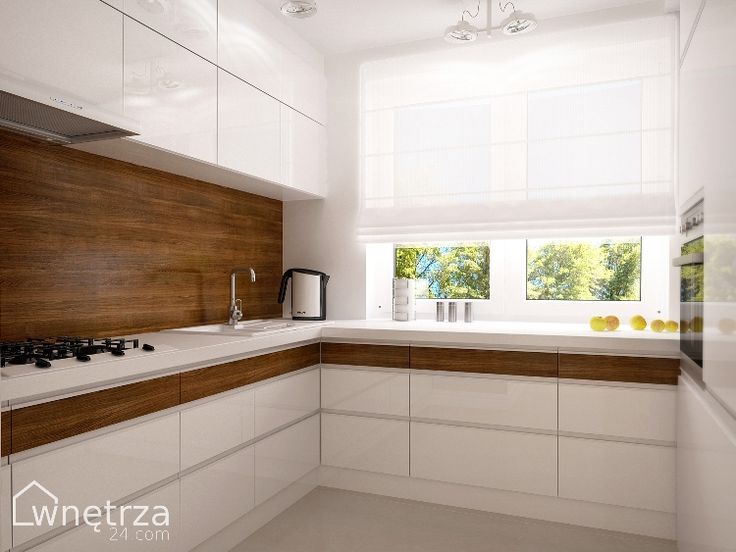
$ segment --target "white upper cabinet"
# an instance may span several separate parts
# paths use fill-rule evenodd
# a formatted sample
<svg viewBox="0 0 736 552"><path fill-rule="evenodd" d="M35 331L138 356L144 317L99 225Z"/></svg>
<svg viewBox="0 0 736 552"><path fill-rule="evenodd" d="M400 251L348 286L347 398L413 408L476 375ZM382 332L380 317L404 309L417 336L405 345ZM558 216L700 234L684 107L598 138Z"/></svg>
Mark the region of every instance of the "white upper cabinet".
<svg viewBox="0 0 736 552"><path fill-rule="evenodd" d="M705 0L680 0L679 36L679 55L682 57L693 29L699 12L704 1Z"/></svg>
<svg viewBox="0 0 736 552"><path fill-rule="evenodd" d="M218 62L219 66L243 79L259 89L319 122L323 122L325 117L325 87L323 57L299 37L278 18L264 8L255 0L219 0L218 5Z"/></svg>
<svg viewBox="0 0 736 552"><path fill-rule="evenodd" d="M280 182L282 175L281 148L281 130L280 123L281 105L278 101L247 83L220 69L218 92L219 103L218 114L218 165L255 176L269 181Z"/></svg>
<svg viewBox="0 0 736 552"><path fill-rule="evenodd" d="M126 17L124 23L124 103L126 115L140 121L142 128L141 135L135 138L145 143L204 161L217 163L217 67L132 19Z"/></svg>
<svg viewBox="0 0 736 552"><path fill-rule="evenodd" d="M281 150L282 160L282 182L287 186L319 196L326 196L326 136L325 127L291 108L282 104L281 108L282 144Z"/></svg>
<svg viewBox="0 0 736 552"><path fill-rule="evenodd" d="M127 14L214 63L217 63L217 0L124 0L123 11Z"/></svg>
<svg viewBox="0 0 736 552"><path fill-rule="evenodd" d="M123 15L99 0L4 0L0 4L0 72L4 77L26 82L30 86L39 86L92 107L119 114L123 111L122 82Z"/></svg>

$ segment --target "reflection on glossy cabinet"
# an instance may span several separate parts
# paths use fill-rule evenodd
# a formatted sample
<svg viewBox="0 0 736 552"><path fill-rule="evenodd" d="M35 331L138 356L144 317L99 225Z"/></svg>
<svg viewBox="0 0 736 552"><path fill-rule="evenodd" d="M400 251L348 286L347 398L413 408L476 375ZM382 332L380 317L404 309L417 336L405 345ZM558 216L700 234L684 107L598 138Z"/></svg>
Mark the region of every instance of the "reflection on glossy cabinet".
<svg viewBox="0 0 736 552"><path fill-rule="evenodd" d="M499 489L554 496L557 492L557 436L551 435L461 427L411 422L411 473L412 477Z"/></svg>
<svg viewBox="0 0 736 552"><path fill-rule="evenodd" d="M339 415L322 413L322 464L337 467L403 476L409 476L409 421L382 419L348 415Z"/></svg>
<svg viewBox="0 0 736 552"><path fill-rule="evenodd" d="M259 436L318 410L320 406L320 374L318 368L308 372L292 376L265 384L255 389L255 435Z"/></svg>
<svg viewBox="0 0 736 552"><path fill-rule="evenodd" d="M182 539L188 550L209 538L254 508L254 447L247 447L181 478Z"/></svg>
<svg viewBox="0 0 736 552"><path fill-rule="evenodd" d="M2 13L0 18L0 72L6 77L27 81L29 85L40 85L67 98L114 113L121 114L123 109L122 74L123 16L116 10L97 0L4 0L2 4Z"/></svg>
<svg viewBox="0 0 736 552"><path fill-rule="evenodd" d="M581 438L559 437L559 497L636 508L668 512L675 512L675 447L618 442Z"/></svg>
<svg viewBox="0 0 736 552"><path fill-rule="evenodd" d="M278 101L243 81L219 69L218 100L218 165L274 182L281 182L281 146L280 105Z"/></svg>
<svg viewBox="0 0 736 552"><path fill-rule="evenodd" d="M325 196L327 191L326 176L326 128L291 108L282 104L281 108L282 172L282 181L285 185L320 196Z"/></svg>
<svg viewBox="0 0 736 552"><path fill-rule="evenodd" d="M184 470L248 441L254 438L254 391L250 389L231 394L227 394L191 408L181 410L181 469Z"/></svg>
<svg viewBox="0 0 736 552"><path fill-rule="evenodd" d="M454 376L421 374L411 374L411 417L517 427L553 430L557 429L557 381L537 381L483 377Z"/></svg>
<svg viewBox="0 0 736 552"><path fill-rule="evenodd" d="M255 444L255 502L257 506L316 468L320 465L320 427L319 414L316 415L277 433Z"/></svg>
<svg viewBox="0 0 736 552"><path fill-rule="evenodd" d="M217 163L217 70L215 66L126 16L124 22L124 106L126 115L141 122L142 132L136 139L148 144L211 163Z"/></svg>
<svg viewBox="0 0 736 552"><path fill-rule="evenodd" d="M5 466L0 469L0 551L4 552L11 547L12 539L11 510L11 470L10 466Z"/></svg>
<svg viewBox="0 0 736 552"><path fill-rule="evenodd" d="M123 11L127 14L171 39L214 63L217 63L217 0L167 0L163 2L154 1L124 0Z"/></svg>
<svg viewBox="0 0 736 552"><path fill-rule="evenodd" d="M322 407L327 409L379 414L409 416L409 373L402 373L368 369L364 370L348 369L323 365L321 387Z"/></svg>
<svg viewBox="0 0 736 552"><path fill-rule="evenodd" d="M13 494L17 493L34 480L56 495L66 504L83 505L102 505L107 500L114 502L149 486L157 483L177 473L179 469L179 414L175 413L119 430L13 463L12 469L13 477L12 486ZM15 526L13 532L13 541L16 546L47 531L48 527ZM18 515L31 511L31 505L38 503L40 488L26 493L18 500ZM56 525L62 520L58 516Z"/></svg>

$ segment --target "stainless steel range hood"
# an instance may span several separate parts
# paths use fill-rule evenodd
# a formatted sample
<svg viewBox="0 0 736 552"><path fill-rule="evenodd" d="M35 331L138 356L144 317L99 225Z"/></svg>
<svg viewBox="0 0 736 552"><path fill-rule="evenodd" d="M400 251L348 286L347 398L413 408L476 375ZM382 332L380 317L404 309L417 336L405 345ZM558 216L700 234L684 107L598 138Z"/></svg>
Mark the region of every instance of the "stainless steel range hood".
<svg viewBox="0 0 736 552"><path fill-rule="evenodd" d="M134 121L89 105L66 94L50 90L42 85L36 85L0 74L0 128L6 129L61 144L70 144L118 138L140 134L139 125Z"/></svg>

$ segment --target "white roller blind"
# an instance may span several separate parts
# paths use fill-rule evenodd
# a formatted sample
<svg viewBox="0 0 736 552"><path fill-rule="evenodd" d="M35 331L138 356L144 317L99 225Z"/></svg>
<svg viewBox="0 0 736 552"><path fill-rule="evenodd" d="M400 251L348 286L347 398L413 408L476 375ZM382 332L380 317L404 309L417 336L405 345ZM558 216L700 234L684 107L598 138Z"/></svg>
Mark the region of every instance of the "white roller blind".
<svg viewBox="0 0 736 552"><path fill-rule="evenodd" d="M504 237L524 236L641 234L671 232L674 227L673 150L675 27L673 17L664 16L578 29L562 33L539 34L442 51L368 62L361 67L361 178L362 204L359 234L369 241L433 238Z"/></svg>

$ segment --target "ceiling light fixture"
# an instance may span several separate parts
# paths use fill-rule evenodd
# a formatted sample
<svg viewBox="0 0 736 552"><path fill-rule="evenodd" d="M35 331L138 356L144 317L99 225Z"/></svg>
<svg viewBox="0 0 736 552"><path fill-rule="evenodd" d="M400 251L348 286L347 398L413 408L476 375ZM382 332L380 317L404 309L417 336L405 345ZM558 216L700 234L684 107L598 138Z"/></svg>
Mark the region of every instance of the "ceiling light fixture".
<svg viewBox="0 0 736 552"><path fill-rule="evenodd" d="M288 0L281 3L280 10L283 15L295 18L306 18L315 15L317 11L317 5L315 1L305 0Z"/></svg>
<svg viewBox="0 0 736 552"><path fill-rule="evenodd" d="M502 0L499 0L499 8L504 14L510 5L513 12L501 23L502 32L507 35L514 35L521 34L533 31L537 26L537 21L534 15L530 13L523 12L516 10L515 6L512 1L502 5Z"/></svg>
<svg viewBox="0 0 736 552"><path fill-rule="evenodd" d="M476 18L479 14L480 8L480 0L478 1L476 13L474 14L467 10L463 10L460 20L456 24L449 27L445 30L444 37L446 41L455 44L468 43L476 40L479 32L479 29L465 20L465 16L466 14L472 18Z"/></svg>

